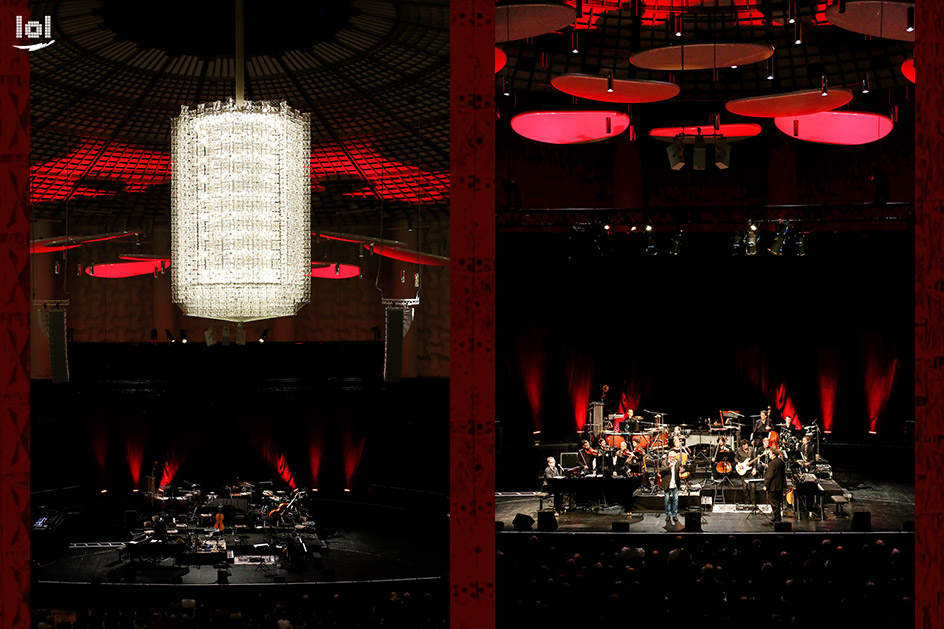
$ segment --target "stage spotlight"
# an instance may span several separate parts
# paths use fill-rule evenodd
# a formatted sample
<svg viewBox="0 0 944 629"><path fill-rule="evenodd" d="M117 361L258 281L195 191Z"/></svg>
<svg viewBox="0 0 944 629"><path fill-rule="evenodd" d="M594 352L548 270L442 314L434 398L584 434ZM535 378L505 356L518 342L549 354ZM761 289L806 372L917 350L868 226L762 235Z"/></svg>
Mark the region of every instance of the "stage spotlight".
<svg viewBox="0 0 944 629"><path fill-rule="evenodd" d="M749 221L749 227L750 231L755 232L756 232L757 228L756 224L752 221Z"/></svg>
<svg viewBox="0 0 944 629"><path fill-rule="evenodd" d="M797 256L802 257L806 255L805 244L806 246L806 238L805 234L801 232L797 239Z"/></svg>
<svg viewBox="0 0 944 629"><path fill-rule="evenodd" d="M650 223L648 223L645 228L646 233L647 232L651 232L653 229L652 224Z"/></svg>
<svg viewBox="0 0 944 629"><path fill-rule="evenodd" d="M165 329L165 335L168 341L172 343L176 343L176 339L169 329Z"/></svg>
<svg viewBox="0 0 944 629"><path fill-rule="evenodd" d="M150 335L150 340L152 344L156 344L158 339L158 334L157 329L152 329Z"/></svg>
<svg viewBox="0 0 944 629"><path fill-rule="evenodd" d="M204 332L205 340L207 346L213 346L216 342L215 336L212 328L207 328Z"/></svg>
<svg viewBox="0 0 944 629"><path fill-rule="evenodd" d="M732 255L736 256L740 253L741 249L741 243L742 237L739 232L734 232L732 235Z"/></svg>
<svg viewBox="0 0 944 629"><path fill-rule="evenodd" d="M715 166L719 169L728 169L730 166L730 161L731 151L729 146L722 137L715 145Z"/></svg>
<svg viewBox="0 0 944 629"><path fill-rule="evenodd" d="M698 170L703 171L706 167L706 145L704 137L700 133L695 137L693 152L693 170Z"/></svg>
<svg viewBox="0 0 944 629"><path fill-rule="evenodd" d="M821 80L821 96L828 96L828 80L826 75L822 75Z"/></svg>
<svg viewBox="0 0 944 629"><path fill-rule="evenodd" d="M604 224L603 229L605 230L603 231L609 232L611 228L612 227L608 224Z"/></svg>
<svg viewBox="0 0 944 629"><path fill-rule="evenodd" d="M866 74L862 82L862 86L861 93L866 94L870 92L870 83L869 76L870 75Z"/></svg>
<svg viewBox="0 0 944 629"><path fill-rule="evenodd" d="M788 228L788 224L785 222L781 222L778 226L773 242L769 250L772 255L781 255L783 246Z"/></svg>
<svg viewBox="0 0 944 629"><path fill-rule="evenodd" d="M259 339L259 343L263 343L267 341L269 331L268 328L265 328L262 333Z"/></svg>
<svg viewBox="0 0 944 629"><path fill-rule="evenodd" d="M906 32L914 32L915 28L915 7L910 5L907 9L907 21Z"/></svg>
<svg viewBox="0 0 944 629"><path fill-rule="evenodd" d="M745 251L746 255L752 256L757 253L757 235L756 231L749 231L745 238Z"/></svg>
<svg viewBox="0 0 944 629"><path fill-rule="evenodd" d="M613 93L614 91L614 81L612 72L611 71L608 75L607 80L607 92L609 93Z"/></svg>
<svg viewBox="0 0 944 629"><path fill-rule="evenodd" d="M182 344L186 344L188 342L186 330L182 329L180 329L180 333L181 341Z"/></svg>
<svg viewBox="0 0 944 629"><path fill-rule="evenodd" d="M685 166L684 154L682 148L681 142L677 139L667 147L667 153L671 169L675 170L679 170Z"/></svg>
<svg viewBox="0 0 944 629"><path fill-rule="evenodd" d="M774 72L773 57L769 57L767 64L767 80L774 80Z"/></svg>

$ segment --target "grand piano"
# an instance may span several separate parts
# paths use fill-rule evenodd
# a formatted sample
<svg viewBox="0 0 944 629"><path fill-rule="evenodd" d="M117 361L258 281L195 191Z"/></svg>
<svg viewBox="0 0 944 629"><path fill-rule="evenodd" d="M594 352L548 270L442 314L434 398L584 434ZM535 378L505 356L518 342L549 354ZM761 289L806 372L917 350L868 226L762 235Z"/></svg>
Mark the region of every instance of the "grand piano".
<svg viewBox="0 0 944 629"><path fill-rule="evenodd" d="M553 494L569 494L571 498L571 504L590 504L594 503L611 504L620 504L626 512L631 510L634 500L634 492L641 487L643 476L586 476L569 478L565 477L547 479L546 492Z"/></svg>

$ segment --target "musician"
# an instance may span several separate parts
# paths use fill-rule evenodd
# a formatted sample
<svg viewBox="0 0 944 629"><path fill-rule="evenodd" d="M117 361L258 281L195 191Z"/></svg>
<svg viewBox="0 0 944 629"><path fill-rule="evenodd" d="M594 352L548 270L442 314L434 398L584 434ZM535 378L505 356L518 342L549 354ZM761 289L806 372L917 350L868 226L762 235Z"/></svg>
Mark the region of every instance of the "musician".
<svg viewBox="0 0 944 629"><path fill-rule="evenodd" d="M812 443L812 439L810 435L804 435L800 448L801 461L801 465L806 469L814 465L816 457L814 444Z"/></svg>
<svg viewBox="0 0 944 629"><path fill-rule="evenodd" d="M783 493L786 488L786 477L785 464L781 457L781 451L776 447L770 448L771 458L766 471L764 479L765 488L768 494L768 500L772 509L773 523L782 522L782 517L781 513L783 498Z"/></svg>
<svg viewBox="0 0 944 629"><path fill-rule="evenodd" d="M752 437L755 447L759 447L762 438L767 435L772 428L769 417L769 406L767 410L761 410L759 418L755 422L753 428L753 433Z"/></svg>
<svg viewBox="0 0 944 629"><path fill-rule="evenodd" d="M664 501L666 517L666 525L671 523L678 524L678 491L682 484L680 476L680 465L675 451L670 450L668 454L668 461L660 466L660 472L662 481L661 486L664 492Z"/></svg>
<svg viewBox="0 0 944 629"><path fill-rule="evenodd" d="M578 464L584 472L589 473L593 470L598 453L597 451L590 447L590 442L585 439L581 441L581 447L578 453Z"/></svg>
<svg viewBox="0 0 944 629"><path fill-rule="evenodd" d="M543 486L546 490L548 483L548 479L555 478L559 478L563 477L563 470L561 466L557 464L554 457L547 457L547 466L544 471L544 481ZM554 493L554 507L555 515L559 515L560 511L562 511L563 499L563 494L559 493Z"/></svg>
<svg viewBox="0 0 944 629"><path fill-rule="evenodd" d="M628 475L630 471L630 466L636 462L637 458L635 453L629 449L626 440L620 443L619 448L616 453L616 460L615 471L617 475Z"/></svg>
<svg viewBox="0 0 944 629"><path fill-rule="evenodd" d="M740 464L755 458L755 449L752 447L747 439L741 439L739 446L735 453L735 463ZM757 475L756 462L750 465L750 476Z"/></svg>

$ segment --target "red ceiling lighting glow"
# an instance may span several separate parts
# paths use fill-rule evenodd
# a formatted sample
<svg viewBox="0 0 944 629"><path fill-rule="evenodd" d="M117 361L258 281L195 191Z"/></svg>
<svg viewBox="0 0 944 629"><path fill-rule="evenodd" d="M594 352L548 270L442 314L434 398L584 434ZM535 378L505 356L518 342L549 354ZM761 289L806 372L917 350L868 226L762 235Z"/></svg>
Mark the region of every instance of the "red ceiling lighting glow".
<svg viewBox="0 0 944 629"><path fill-rule="evenodd" d="M314 263L313 261L310 276L315 278L328 279L346 279L359 277L360 273L360 269L357 265L352 265L336 263Z"/></svg>
<svg viewBox="0 0 944 629"><path fill-rule="evenodd" d="M581 98L598 101L620 103L646 103L666 100L675 97L680 91L680 87L672 83L659 81L641 80L623 80L607 77L583 74L565 74L553 78L551 82L555 88L567 94Z"/></svg>
<svg viewBox="0 0 944 629"><path fill-rule="evenodd" d="M660 2L648 2L640 21L642 26L649 27L656 27L665 24L669 19L670 13L675 12L680 15L688 8L697 8L704 5L713 5L715 0L671 0ZM762 13L754 8L757 4L756 0L734 0L726 2L726 8L734 9L734 13L729 13L731 19L741 25L762 24L764 17Z"/></svg>
<svg viewBox="0 0 944 629"><path fill-rule="evenodd" d="M712 125L657 128L650 131L650 136L656 139L664 141L674 141L676 137L681 135L681 142L688 144L694 143L696 137L701 136L708 143L714 143L722 138L727 142L737 141L759 135L761 131L760 125L752 123L720 124L717 132Z"/></svg>
<svg viewBox="0 0 944 629"><path fill-rule="evenodd" d="M170 267L170 259L165 259L161 260L155 259L153 260L142 260L118 263L98 264L91 265L85 269L85 273L91 276L99 278L116 279L144 275L153 274L160 271L162 266L166 269Z"/></svg>
<svg viewBox="0 0 944 629"><path fill-rule="evenodd" d="M665 71L688 71L748 65L764 61L773 55L775 49L768 44L748 43L702 43L649 49L633 54L629 61L635 66L647 69Z"/></svg>
<svg viewBox="0 0 944 629"><path fill-rule="evenodd" d="M902 63L901 69L902 73L910 82L915 83L915 78L914 59L909 59Z"/></svg>
<svg viewBox="0 0 944 629"><path fill-rule="evenodd" d="M511 120L511 128L523 137L536 141L553 144L576 144L594 142L611 138L625 131L629 126L629 118L626 114L610 111L544 111L519 114ZM610 133L607 132L606 118L610 118Z"/></svg>
<svg viewBox="0 0 944 629"><path fill-rule="evenodd" d="M504 66L507 60L506 54L499 48L495 48L495 73L498 73Z"/></svg>
<svg viewBox="0 0 944 629"><path fill-rule="evenodd" d="M725 106L728 111L737 115L752 117L775 117L800 116L829 111L840 107L851 101L853 94L851 90L844 88L831 88L824 97L821 89L806 90L788 93L766 96L757 96L729 101Z"/></svg>
<svg viewBox="0 0 944 629"><path fill-rule="evenodd" d="M375 243L373 247L373 252L384 257L411 263L430 266L445 266L450 260L446 257L440 256L413 251L397 247L379 245ZM370 245L364 244L363 246L369 249Z"/></svg>
<svg viewBox="0 0 944 629"><path fill-rule="evenodd" d="M868 112L830 111L804 116L775 118L775 125L784 133L802 140L826 144L849 145L860 145L880 140L890 133L894 126L891 119L882 115Z"/></svg>

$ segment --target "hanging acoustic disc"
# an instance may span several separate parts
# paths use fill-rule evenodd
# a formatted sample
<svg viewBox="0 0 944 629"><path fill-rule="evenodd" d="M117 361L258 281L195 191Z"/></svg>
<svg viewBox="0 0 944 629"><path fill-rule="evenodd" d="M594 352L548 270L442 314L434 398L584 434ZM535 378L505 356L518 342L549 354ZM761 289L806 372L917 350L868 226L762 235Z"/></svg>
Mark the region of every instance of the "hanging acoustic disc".
<svg viewBox="0 0 944 629"><path fill-rule="evenodd" d="M534 2L517 4L500 5L495 7L496 42L505 42L533 37L556 31L573 23L576 18L576 8L560 2Z"/></svg>
<svg viewBox="0 0 944 629"><path fill-rule="evenodd" d="M579 144L604 140L617 136L629 127L629 117L624 113L609 111L539 111L520 114L511 119L511 128L521 136L537 141L554 144Z"/></svg>
<svg viewBox="0 0 944 629"><path fill-rule="evenodd" d="M806 90L774 95L751 97L729 101L726 105L726 109L734 114L751 117L775 117L807 115L835 109L844 105L851 101L853 95L851 90L843 88L829 88L824 97L820 89Z"/></svg>
<svg viewBox="0 0 944 629"><path fill-rule="evenodd" d="M736 123L720 125L718 131L711 125L698 126L694 125L675 127L658 128L650 130L650 135L653 139L670 142L675 141L677 137L684 144L694 144L696 137L701 136L707 144L714 144L722 139L726 142L732 142L746 139L759 135L761 131L760 125L753 123Z"/></svg>
<svg viewBox="0 0 944 629"><path fill-rule="evenodd" d="M556 89L573 96L598 101L620 103L646 103L666 100L675 97L680 91L680 87L672 83L659 81L643 80L613 79L612 84L613 91L609 93L610 82L608 78L595 75L579 74L565 74L553 78L551 82Z"/></svg>
<svg viewBox="0 0 944 629"><path fill-rule="evenodd" d="M914 9L914 3L908 3L878 0L848 0L845 4L845 12L839 13L839 3L834 3L826 9L826 16L830 23L849 31L882 38L915 42L915 31L907 31L908 21L907 15L909 6Z"/></svg>
<svg viewBox="0 0 944 629"><path fill-rule="evenodd" d="M904 61L901 67L902 74L907 78L910 82L915 83L915 78L914 59L909 59Z"/></svg>
<svg viewBox="0 0 944 629"><path fill-rule="evenodd" d="M818 143L844 145L860 145L880 140L890 133L894 126L889 117L869 112L831 111L804 116L775 117L775 124L780 131L797 139Z"/></svg>
<svg viewBox="0 0 944 629"><path fill-rule="evenodd" d="M495 50L495 73L498 73L504 66L507 60L506 54L500 49L496 47Z"/></svg>
<svg viewBox="0 0 944 629"><path fill-rule="evenodd" d="M747 65L764 61L773 55L775 49L768 44L750 43L703 43L701 44L679 45L641 51L631 56L629 61L635 66L652 70L672 71L699 70Z"/></svg>

